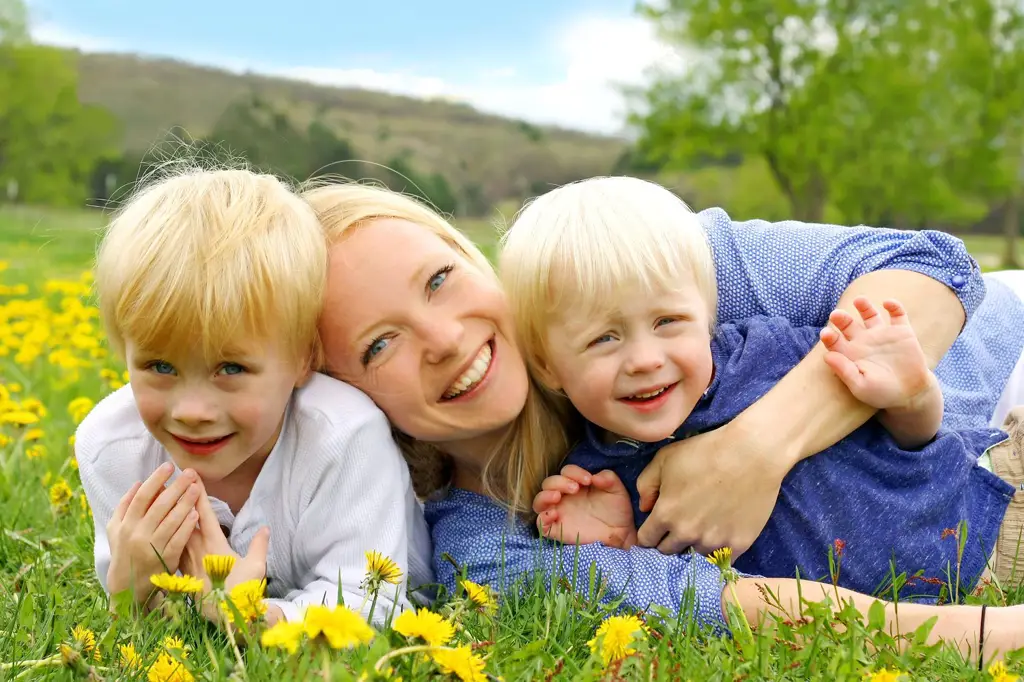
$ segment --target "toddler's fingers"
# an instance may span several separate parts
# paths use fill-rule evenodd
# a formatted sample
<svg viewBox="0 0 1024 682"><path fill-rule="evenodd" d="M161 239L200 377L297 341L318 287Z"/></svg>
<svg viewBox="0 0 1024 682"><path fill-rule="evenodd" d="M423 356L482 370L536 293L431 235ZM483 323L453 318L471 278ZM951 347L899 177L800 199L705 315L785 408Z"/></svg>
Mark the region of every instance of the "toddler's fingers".
<svg viewBox="0 0 1024 682"><path fill-rule="evenodd" d="M163 555L176 560L179 559L192 536L199 537L195 531L199 516L197 511L193 509L186 513L180 524L174 531L168 540L164 548ZM197 555L193 558L197 561L201 563L202 557ZM194 551L199 551L197 547Z"/></svg>
<svg viewBox="0 0 1024 682"><path fill-rule="evenodd" d="M542 490L556 490L565 494L574 494L579 491L580 485L575 481L560 475L546 477L542 483Z"/></svg>
<svg viewBox="0 0 1024 682"><path fill-rule="evenodd" d="M142 485L143 481L136 481L133 485L121 498L113 513L112 519L115 519L119 521L123 520L131 502Z"/></svg>
<svg viewBox="0 0 1024 682"><path fill-rule="evenodd" d="M579 466L570 464L563 467L560 473L567 478L574 481L583 486L590 485L591 479L591 474L586 470Z"/></svg>
<svg viewBox="0 0 1024 682"><path fill-rule="evenodd" d="M859 326L854 317L848 311L841 309L836 309L831 312L829 318L829 322L844 339L849 341L858 330Z"/></svg>
<svg viewBox="0 0 1024 682"><path fill-rule="evenodd" d="M159 467L142 483L129 505L124 516L125 520L129 522L137 522L144 517L153 501L164 489L164 485L174 471L174 466L168 462Z"/></svg>
<svg viewBox="0 0 1024 682"><path fill-rule="evenodd" d="M544 490L536 495L533 502L533 511L538 514L542 513L557 505L561 500L561 493L554 490Z"/></svg>
<svg viewBox="0 0 1024 682"><path fill-rule="evenodd" d="M198 512L195 508L199 493L197 484L192 484L160 521L153 534L153 544L158 547L167 544L187 516L194 511L198 520Z"/></svg>
<svg viewBox="0 0 1024 682"><path fill-rule="evenodd" d="M593 476L592 481L594 487L609 492L625 491L625 487L621 480L614 471L605 469Z"/></svg>
<svg viewBox="0 0 1024 682"><path fill-rule="evenodd" d="M866 297L857 297L854 301L854 306L857 309L866 328L870 329L879 325L884 322L877 309Z"/></svg>
<svg viewBox="0 0 1024 682"><path fill-rule="evenodd" d="M910 325L909 317L903 305L898 301L891 299L883 302L883 306L889 314L891 324L896 325Z"/></svg>
<svg viewBox="0 0 1024 682"><path fill-rule="evenodd" d="M834 352L828 352L824 358L825 363L830 367L837 377L841 379L851 391L855 391L860 388L863 380L861 372L855 363L843 354Z"/></svg>

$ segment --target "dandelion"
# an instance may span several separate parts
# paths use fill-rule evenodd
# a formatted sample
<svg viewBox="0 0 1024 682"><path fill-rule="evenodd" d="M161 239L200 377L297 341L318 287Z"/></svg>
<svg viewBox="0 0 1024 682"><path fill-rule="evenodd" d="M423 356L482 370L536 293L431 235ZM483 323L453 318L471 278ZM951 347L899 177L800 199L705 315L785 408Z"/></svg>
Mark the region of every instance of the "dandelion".
<svg viewBox="0 0 1024 682"><path fill-rule="evenodd" d="M887 668L882 668L871 675L868 682L897 682L903 674L900 670L892 671Z"/></svg>
<svg viewBox="0 0 1024 682"><path fill-rule="evenodd" d="M322 636L333 649L349 648L361 644L370 642L374 636L374 632L362 617L344 606L338 605L332 609L321 605L316 605L308 608L305 613L303 625L306 634L311 640Z"/></svg>
<svg viewBox="0 0 1024 682"><path fill-rule="evenodd" d="M75 424L80 424L93 408L94 404L92 400L86 397L79 397L72 400L68 406L68 411Z"/></svg>
<svg viewBox="0 0 1024 682"><path fill-rule="evenodd" d="M642 639L645 633L644 623L637 617L632 615L625 616L612 616L606 619L598 628L593 639L587 643L592 653L599 656L606 666L612 662L620 660L636 652L633 645L636 640Z"/></svg>
<svg viewBox="0 0 1024 682"><path fill-rule="evenodd" d="M222 589L225 581L233 568L236 560L235 557L228 555L217 555L209 554L203 557L203 565L204 569L210 578L212 584L215 589Z"/></svg>
<svg viewBox="0 0 1024 682"><path fill-rule="evenodd" d="M17 426L27 426L39 422L39 416L30 411L24 410L19 410L0 414L0 423L5 423Z"/></svg>
<svg viewBox="0 0 1024 682"><path fill-rule="evenodd" d="M73 496L73 491L64 479L60 478L49 488L49 499L52 507L59 510L66 506Z"/></svg>
<svg viewBox="0 0 1024 682"><path fill-rule="evenodd" d="M34 428L29 430L24 434L23 439L26 442L30 442L42 439L44 437L44 433L42 429L38 428Z"/></svg>
<svg viewBox="0 0 1024 682"><path fill-rule="evenodd" d="M441 668L443 672L456 676L464 682L486 682L487 678L483 671L485 664L482 658L472 652L471 648L467 644L456 648L435 650L430 653L431 657Z"/></svg>
<svg viewBox="0 0 1024 682"><path fill-rule="evenodd" d="M468 598L477 608L486 613L493 612L496 607L496 602L490 588L478 584L468 580L462 580L460 584L466 592Z"/></svg>
<svg viewBox="0 0 1024 682"><path fill-rule="evenodd" d="M1010 673L1003 661L998 661L991 664L988 669L988 673L992 678L993 682L1016 682L1021 679L1018 675Z"/></svg>
<svg viewBox="0 0 1024 682"><path fill-rule="evenodd" d="M281 620L263 632L260 639L262 647L284 649L290 654L296 654L299 644L305 632L304 624L300 622L292 622Z"/></svg>
<svg viewBox="0 0 1024 682"><path fill-rule="evenodd" d="M188 658L189 653L189 649L181 638L173 635L166 635L161 642L160 647L169 653L172 652L178 652L182 659Z"/></svg>
<svg viewBox="0 0 1024 682"><path fill-rule="evenodd" d="M267 612L267 607L263 599L265 593L266 579L244 581L233 587L228 594L228 598L246 622L252 622L263 616ZM230 607L227 601L221 601L220 606L229 622L234 623L234 612Z"/></svg>
<svg viewBox="0 0 1024 682"><path fill-rule="evenodd" d="M399 584L402 574L401 570L393 560L376 551L367 551L365 554L367 562L366 565L366 581L371 587L371 589L376 589L383 582L394 584Z"/></svg>
<svg viewBox="0 0 1024 682"><path fill-rule="evenodd" d="M32 460L42 458L46 453L46 447L40 444L35 444L26 448L24 453L27 459Z"/></svg>
<svg viewBox="0 0 1024 682"><path fill-rule="evenodd" d="M166 573L162 573L150 576L150 582L156 587L168 593L185 594L194 594L202 592L204 585L202 580L193 576L187 575L178 576Z"/></svg>
<svg viewBox="0 0 1024 682"><path fill-rule="evenodd" d="M392 626L394 630L407 637L412 638L419 637L432 646L444 646L451 640L455 632L453 624L436 613L424 607L415 612L410 610L404 611L396 618Z"/></svg>
<svg viewBox="0 0 1024 682"><path fill-rule="evenodd" d="M0 433L0 449L8 445L12 442L10 438L4 434Z"/></svg>
<svg viewBox="0 0 1024 682"><path fill-rule="evenodd" d="M193 682L194 678L182 662L178 661L167 652L162 652L154 663L149 668L147 674L147 678L149 682Z"/></svg>
<svg viewBox="0 0 1024 682"><path fill-rule="evenodd" d="M71 635L73 640L78 646L82 653L88 654L92 654L97 661L100 660L100 653L96 643L95 633L90 629L80 625L77 625L72 628Z"/></svg>
<svg viewBox="0 0 1024 682"><path fill-rule="evenodd" d="M119 659L121 667L130 670L134 670L141 669L143 663L141 655L136 650L133 643L130 642L126 645L120 645L119 650L120 655Z"/></svg>

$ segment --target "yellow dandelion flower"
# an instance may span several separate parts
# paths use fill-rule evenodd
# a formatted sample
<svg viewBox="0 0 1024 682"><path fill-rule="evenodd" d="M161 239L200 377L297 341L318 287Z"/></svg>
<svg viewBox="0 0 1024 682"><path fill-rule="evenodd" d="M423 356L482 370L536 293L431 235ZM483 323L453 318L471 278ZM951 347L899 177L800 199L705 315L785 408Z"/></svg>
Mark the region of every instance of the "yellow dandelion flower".
<svg viewBox="0 0 1024 682"><path fill-rule="evenodd" d="M97 647L95 633L90 629L80 625L75 625L71 632L72 639L79 647L82 652L86 654L93 654L97 661L99 659L99 651Z"/></svg>
<svg viewBox="0 0 1024 682"><path fill-rule="evenodd" d="M25 448L25 456L29 459L38 459L44 457L47 451L44 445L40 444L35 444Z"/></svg>
<svg viewBox="0 0 1024 682"><path fill-rule="evenodd" d="M425 608L421 608L417 611L407 610L402 612L393 622L393 629L404 636L411 638L421 638L428 644L432 646L443 646L450 642L455 632L453 624L436 613Z"/></svg>
<svg viewBox="0 0 1024 682"><path fill-rule="evenodd" d="M490 587L483 586L468 580L462 580L461 584L466 593L469 600L479 609L486 612L491 612L495 610L496 606L496 601Z"/></svg>
<svg viewBox="0 0 1024 682"><path fill-rule="evenodd" d="M233 568L236 560L235 557L228 555L216 555L210 554L203 557L203 565L204 569L210 578L214 587L218 588L223 587L224 582Z"/></svg>
<svg viewBox="0 0 1024 682"><path fill-rule="evenodd" d="M454 675L464 682L486 682L487 678L483 671L485 664L482 658L472 652L471 648L466 644L453 649L442 649L430 652L430 656L441 668L447 674Z"/></svg>
<svg viewBox="0 0 1024 682"><path fill-rule="evenodd" d="M150 582L156 587L168 593L193 594L200 593L204 588L204 584L202 580L193 576L187 575L178 576L166 573L161 573L150 576Z"/></svg>
<svg viewBox="0 0 1024 682"><path fill-rule="evenodd" d="M162 640L159 647L168 652L178 652L181 658L187 658L189 653L189 649L185 644L182 638L171 635L167 635Z"/></svg>
<svg viewBox="0 0 1024 682"><path fill-rule="evenodd" d="M877 671L876 671L868 678L870 682L897 682L903 674L900 670L892 671L887 668L883 668Z"/></svg>
<svg viewBox="0 0 1024 682"><path fill-rule="evenodd" d="M4 447L8 445L12 442L10 438L4 434L0 433L0 448Z"/></svg>
<svg viewBox="0 0 1024 682"><path fill-rule="evenodd" d="M87 496L83 493L80 493L78 496L81 512L80 517L84 519L92 516L91 508L88 502Z"/></svg>
<svg viewBox="0 0 1024 682"><path fill-rule="evenodd" d="M38 428L33 428L26 431L23 437L23 441L29 442L39 440L44 437L44 433L42 429Z"/></svg>
<svg viewBox="0 0 1024 682"><path fill-rule="evenodd" d="M322 636L333 649L349 648L372 640L375 633L362 617L344 606L338 605L332 609L321 605L316 605L308 608L304 615L303 626L306 634L311 640Z"/></svg>
<svg viewBox="0 0 1024 682"><path fill-rule="evenodd" d="M100 369L100 378L106 381L115 381L119 379L119 375L116 371L106 368Z"/></svg>
<svg viewBox="0 0 1024 682"><path fill-rule="evenodd" d="M73 455L69 458L68 463L72 470L76 471L80 468L76 457Z"/></svg>
<svg viewBox="0 0 1024 682"><path fill-rule="evenodd" d="M377 551L365 551L366 561L366 566L367 582L374 586L378 585L382 582L387 582L393 584L397 584L401 581L402 571L393 560Z"/></svg>
<svg viewBox="0 0 1024 682"><path fill-rule="evenodd" d="M281 620L261 634L261 646L268 648L279 648L287 650L289 654L295 654L305 631L304 623L298 622L292 622Z"/></svg>
<svg viewBox="0 0 1024 682"><path fill-rule="evenodd" d="M1 272L8 269L10 264L6 261L0 261L0 272Z"/></svg>
<svg viewBox="0 0 1024 682"><path fill-rule="evenodd" d="M633 644L644 637L645 631L643 623L638 617L631 615L625 616L612 616L603 621L596 631L595 636L588 644L593 654L598 655L606 666L612 662L620 660L636 652Z"/></svg>
<svg viewBox="0 0 1024 682"><path fill-rule="evenodd" d="M68 443L71 448L74 448L76 441L76 436L77 435L73 434L68 438Z"/></svg>
<svg viewBox="0 0 1024 682"><path fill-rule="evenodd" d="M17 411L7 412L0 415L0 423L5 423L17 426L27 426L39 422L39 417L33 412L26 410L19 410Z"/></svg>
<svg viewBox="0 0 1024 682"><path fill-rule="evenodd" d="M49 498L51 505L55 508L62 508L73 498L73 491L64 479L60 478L49 488Z"/></svg>
<svg viewBox="0 0 1024 682"><path fill-rule="evenodd" d="M725 570L731 566L731 560L732 552L730 547L723 547L725 548L716 549L710 556L710 561L722 570Z"/></svg>
<svg viewBox="0 0 1024 682"><path fill-rule="evenodd" d="M69 404L67 409L75 424L80 424L81 422L93 408L94 404L92 400L86 397L79 397L72 400Z"/></svg>
<svg viewBox="0 0 1024 682"><path fill-rule="evenodd" d="M993 682L1016 682L1020 680L1020 676L1009 672L1004 661L998 661L991 664L988 669L988 673L992 678Z"/></svg>
<svg viewBox="0 0 1024 682"><path fill-rule="evenodd" d="M8 383L7 387L10 393L19 393L23 390L20 383Z"/></svg>
<svg viewBox="0 0 1024 682"><path fill-rule="evenodd" d="M154 663L149 668L147 674L147 678L149 682L193 682L194 678L182 662L178 661L167 652L162 652Z"/></svg>
<svg viewBox="0 0 1024 682"><path fill-rule="evenodd" d="M263 616L267 610L267 606L263 599L265 592L266 583L265 579L244 581L233 587L228 594L228 598L244 619L248 622L254 621ZM221 602L220 606L229 622L234 623L234 613L226 600Z"/></svg>
<svg viewBox="0 0 1024 682"><path fill-rule="evenodd" d="M120 655L119 659L121 667L130 670L142 669L143 661L141 656L136 650L133 643L130 642L126 645L121 645L119 648Z"/></svg>

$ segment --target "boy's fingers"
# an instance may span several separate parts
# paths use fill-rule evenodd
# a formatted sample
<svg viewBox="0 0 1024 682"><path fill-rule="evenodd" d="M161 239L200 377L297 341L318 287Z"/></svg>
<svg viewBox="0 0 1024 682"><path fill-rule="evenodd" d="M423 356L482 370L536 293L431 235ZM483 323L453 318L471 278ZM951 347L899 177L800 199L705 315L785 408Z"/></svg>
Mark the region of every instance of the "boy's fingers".
<svg viewBox="0 0 1024 682"><path fill-rule="evenodd" d="M592 480L594 487L608 492L625 491L625 487L620 479L614 471L605 469L593 476Z"/></svg>
<svg viewBox="0 0 1024 682"><path fill-rule="evenodd" d="M115 509L112 518L116 519L119 521L123 520L129 506L142 484L142 481L136 481L130 489L123 495Z"/></svg>
<svg viewBox="0 0 1024 682"><path fill-rule="evenodd" d="M579 484L575 481L560 475L546 477L542 483L542 490L556 490L565 494L575 494L579 489Z"/></svg>
<svg viewBox="0 0 1024 682"><path fill-rule="evenodd" d="M883 323L884 321L875 307L866 297L859 297L855 299L854 304L859 313L866 328L870 329Z"/></svg>
<svg viewBox="0 0 1024 682"><path fill-rule="evenodd" d="M589 485L591 481L591 474L586 470L579 466L570 464L562 468L560 474L584 486Z"/></svg>
<svg viewBox="0 0 1024 682"><path fill-rule="evenodd" d="M859 388L862 382L862 376L860 370L854 362L844 355L834 352L828 352L824 358L825 363L830 367L837 377L841 379L851 391Z"/></svg>
<svg viewBox="0 0 1024 682"><path fill-rule="evenodd" d="M124 517L126 521L136 522L144 517L154 499L162 492L165 483L173 473L175 467L169 463L164 463L159 467L142 483L127 509Z"/></svg>
<svg viewBox="0 0 1024 682"><path fill-rule="evenodd" d="M154 543L158 546L168 543L188 515L195 512L195 519L193 523L193 529L199 513L195 511L195 505L198 495L198 488L197 484L191 484L185 492L178 499L176 503L162 518L153 533Z"/></svg>
<svg viewBox="0 0 1024 682"><path fill-rule="evenodd" d="M546 490L541 492L534 498L533 507L533 511L539 514L558 504L561 500L561 493L553 490Z"/></svg>
<svg viewBox="0 0 1024 682"><path fill-rule="evenodd" d="M909 317L905 309L899 301L893 300L888 300L883 302L883 306L889 314L891 324L896 325L910 325Z"/></svg>
<svg viewBox="0 0 1024 682"><path fill-rule="evenodd" d="M196 524L198 520L198 514L194 509L186 513L185 517L168 540L165 546L164 554L171 557L180 557L184 551L190 539L193 535L198 536L195 532ZM199 556L194 559L202 561Z"/></svg>
<svg viewBox="0 0 1024 682"><path fill-rule="evenodd" d="M154 533L166 517L183 498L187 498L189 507L193 506L198 495L198 490L194 488L196 477L195 473L187 470L172 483L166 486L151 504L141 522L150 533Z"/></svg>

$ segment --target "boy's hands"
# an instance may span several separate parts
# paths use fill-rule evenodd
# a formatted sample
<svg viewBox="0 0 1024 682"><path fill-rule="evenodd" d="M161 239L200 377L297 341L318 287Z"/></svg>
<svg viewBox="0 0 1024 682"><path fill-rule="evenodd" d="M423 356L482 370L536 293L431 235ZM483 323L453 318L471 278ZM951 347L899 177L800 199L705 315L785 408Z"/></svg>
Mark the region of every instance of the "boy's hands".
<svg viewBox="0 0 1024 682"><path fill-rule="evenodd" d="M853 300L861 320L842 310L834 310L830 316L831 325L821 330L820 339L828 351L825 362L858 400L882 411L878 418L903 448L917 447L931 440L941 425L943 405L942 393L937 378L929 368L925 354L902 305L894 300L883 301L883 306L888 313L888 320L863 296Z"/></svg>
<svg viewBox="0 0 1024 682"><path fill-rule="evenodd" d="M166 571L173 573L178 569L182 553L199 517L195 508L201 486L194 471L186 470L170 485L165 485L175 469L171 464L163 464L142 483L137 483L122 497L106 527L111 554L111 561L107 575L108 590L112 595L130 588L137 603L146 603L154 588L150 581L151 576Z"/></svg>
<svg viewBox="0 0 1024 682"><path fill-rule="evenodd" d="M618 476L610 470L604 470L594 475L575 465L567 465L556 475L546 478L542 485L542 491L534 498L533 509L538 515L542 534L546 537L570 544L587 544L599 542L608 546L626 549L636 544L636 531L630 497Z"/></svg>

